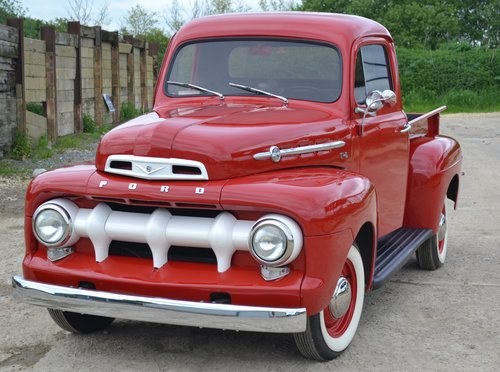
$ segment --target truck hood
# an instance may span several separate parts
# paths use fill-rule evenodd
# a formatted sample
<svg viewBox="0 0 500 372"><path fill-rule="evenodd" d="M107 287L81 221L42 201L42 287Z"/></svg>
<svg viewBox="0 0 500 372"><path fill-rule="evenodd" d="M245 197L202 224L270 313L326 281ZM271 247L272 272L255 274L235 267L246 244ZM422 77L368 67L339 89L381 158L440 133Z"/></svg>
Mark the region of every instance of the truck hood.
<svg viewBox="0 0 500 372"><path fill-rule="evenodd" d="M142 116L115 128L106 134L100 142L96 157L96 168L104 172L109 157L119 155L143 157L165 159L173 158L199 162L203 164L210 180L217 180L231 178L273 170L301 166L329 164L345 167L345 156L339 156L340 152L349 152L350 146L347 125L334 113L312 107L301 107L221 104L171 109L167 108ZM281 149L285 149L324 143L340 140L347 142L342 148L281 158L280 162L274 162L270 159L256 160L254 154L270 151L270 146L277 146Z"/></svg>

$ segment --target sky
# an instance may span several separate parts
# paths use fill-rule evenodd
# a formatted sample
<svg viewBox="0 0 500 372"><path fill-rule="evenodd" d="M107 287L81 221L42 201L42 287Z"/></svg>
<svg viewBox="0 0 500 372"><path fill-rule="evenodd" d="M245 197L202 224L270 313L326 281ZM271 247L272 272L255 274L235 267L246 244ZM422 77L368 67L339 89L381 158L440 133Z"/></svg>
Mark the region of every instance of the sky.
<svg viewBox="0 0 500 372"><path fill-rule="evenodd" d="M147 10L158 12L160 19L163 18L167 8L171 5L172 0L107 0L109 4L109 12L111 19L111 23L103 28L109 31L114 31L119 30L124 23L124 19L129 9L138 4ZM18 0L23 8L27 9L27 16L48 21L58 18L69 18L69 0ZM252 10L260 10L258 4L258 0L244 0L245 4L249 6ZM99 10L104 2L103 0L93 0L93 11ZM178 0L186 10L189 15L190 5L192 1L188 0Z"/></svg>

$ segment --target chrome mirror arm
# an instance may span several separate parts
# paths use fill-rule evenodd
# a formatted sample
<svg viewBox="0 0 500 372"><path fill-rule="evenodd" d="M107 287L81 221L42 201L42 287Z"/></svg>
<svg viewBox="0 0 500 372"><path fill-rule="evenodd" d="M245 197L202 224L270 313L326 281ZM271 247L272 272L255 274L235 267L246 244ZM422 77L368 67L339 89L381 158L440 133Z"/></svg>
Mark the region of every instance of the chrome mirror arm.
<svg viewBox="0 0 500 372"><path fill-rule="evenodd" d="M393 106L397 103L397 97L395 93L391 90L385 90L382 92L376 90L369 93L365 100L366 109L365 107L357 106L354 111L358 114L363 114L362 121L360 125L360 136L363 136L364 132L364 123L367 116L375 117L378 110L380 110L384 105Z"/></svg>

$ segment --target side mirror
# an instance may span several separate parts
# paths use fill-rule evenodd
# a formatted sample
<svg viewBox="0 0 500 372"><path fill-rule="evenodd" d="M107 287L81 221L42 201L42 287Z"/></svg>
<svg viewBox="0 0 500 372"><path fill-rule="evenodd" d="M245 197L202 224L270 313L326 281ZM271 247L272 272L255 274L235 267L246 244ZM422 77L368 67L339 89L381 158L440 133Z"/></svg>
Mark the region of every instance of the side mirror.
<svg viewBox="0 0 500 372"><path fill-rule="evenodd" d="M364 122L367 115L374 116L376 115L376 112L384 107L384 105L393 106L397 103L397 97L395 93L391 90L385 90L382 92L378 90L374 90L367 95L365 102L366 107L362 107L358 106L355 110L356 113L362 113L363 115L362 121L360 127L360 134L363 135Z"/></svg>
<svg viewBox="0 0 500 372"><path fill-rule="evenodd" d="M376 90L369 93L365 100L366 105L366 109L370 112L375 112L381 109L384 105L393 106L397 103L397 97L395 93L391 90L385 90L382 92Z"/></svg>

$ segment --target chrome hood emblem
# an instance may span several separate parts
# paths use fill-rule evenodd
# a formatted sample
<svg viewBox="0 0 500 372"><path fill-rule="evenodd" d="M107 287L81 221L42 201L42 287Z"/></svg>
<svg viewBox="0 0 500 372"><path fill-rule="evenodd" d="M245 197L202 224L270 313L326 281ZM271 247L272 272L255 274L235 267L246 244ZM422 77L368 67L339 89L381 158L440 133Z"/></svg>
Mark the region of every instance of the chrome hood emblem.
<svg viewBox="0 0 500 372"><path fill-rule="evenodd" d="M157 172L165 168L164 166L155 168L153 166L149 165L144 166L138 163L139 164L136 164L138 168L142 170L145 174L149 175Z"/></svg>

